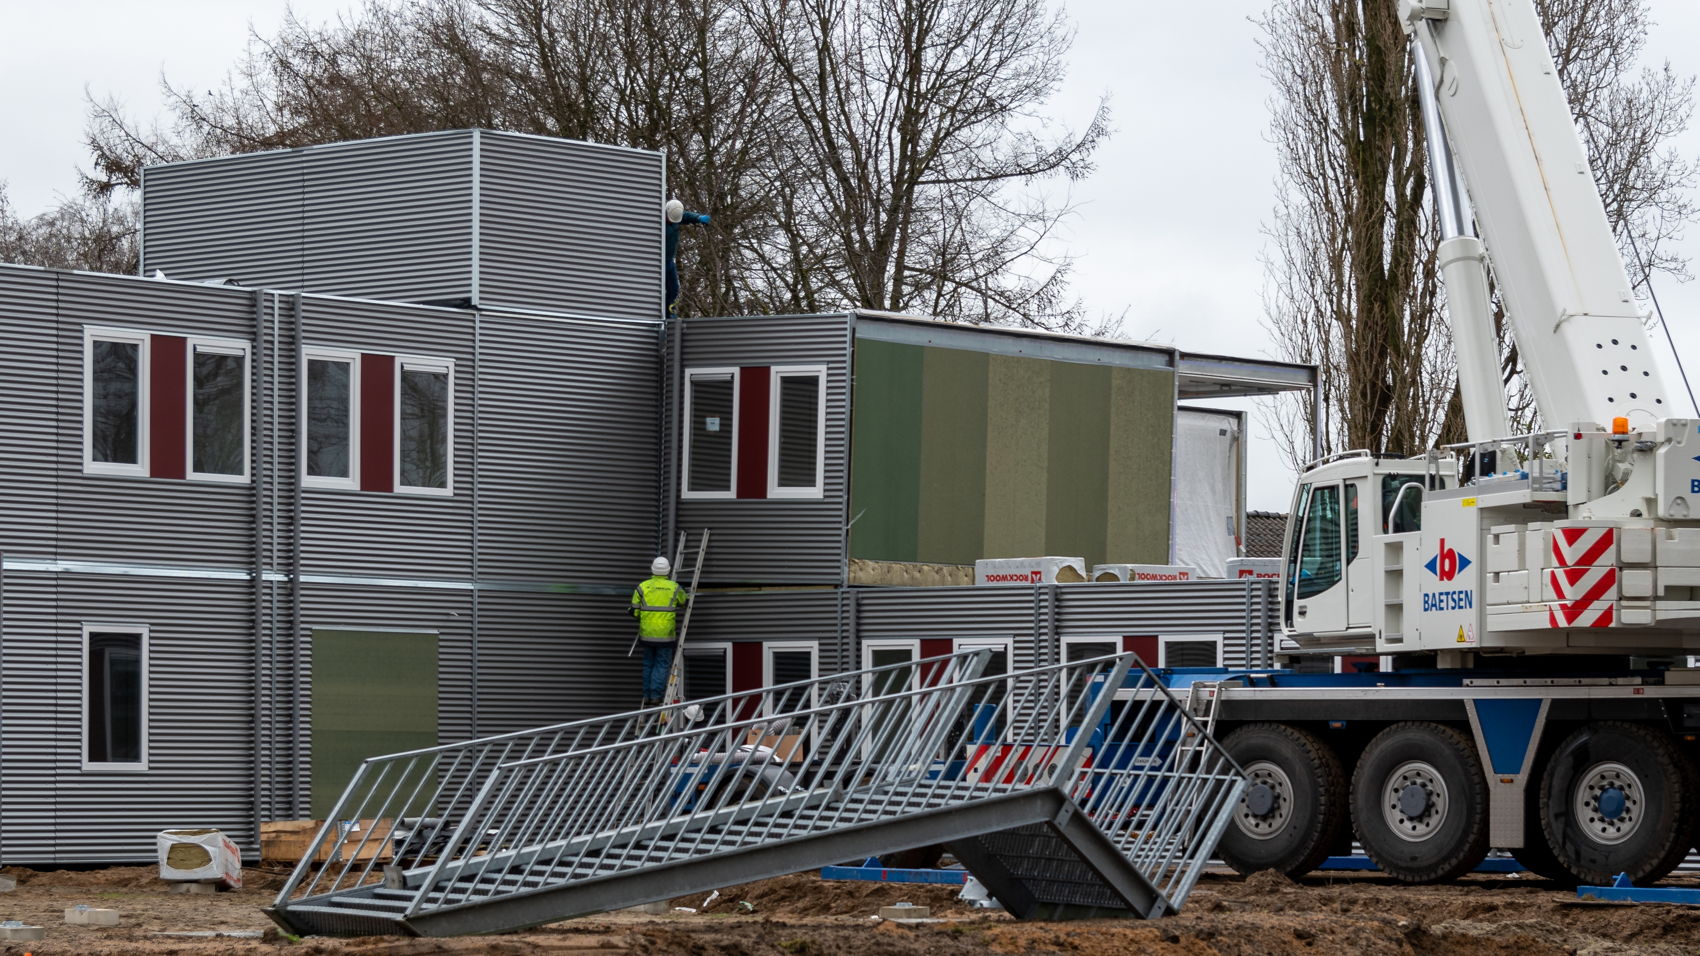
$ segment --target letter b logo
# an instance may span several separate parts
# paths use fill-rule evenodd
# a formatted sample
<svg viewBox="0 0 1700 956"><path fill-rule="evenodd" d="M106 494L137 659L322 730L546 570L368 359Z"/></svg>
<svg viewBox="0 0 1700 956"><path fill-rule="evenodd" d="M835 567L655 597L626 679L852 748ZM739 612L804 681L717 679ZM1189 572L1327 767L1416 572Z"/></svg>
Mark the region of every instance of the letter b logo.
<svg viewBox="0 0 1700 956"><path fill-rule="evenodd" d="M1439 542L1437 577L1442 581L1450 581L1455 578L1458 570L1458 556L1455 550L1447 546L1445 538L1441 538Z"/></svg>

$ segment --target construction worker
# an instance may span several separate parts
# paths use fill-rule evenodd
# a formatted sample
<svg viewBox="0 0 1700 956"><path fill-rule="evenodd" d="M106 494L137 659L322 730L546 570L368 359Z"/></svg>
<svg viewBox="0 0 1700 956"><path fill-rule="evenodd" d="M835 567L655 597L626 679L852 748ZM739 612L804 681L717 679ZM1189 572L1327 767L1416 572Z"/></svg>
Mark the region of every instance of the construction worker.
<svg viewBox="0 0 1700 956"><path fill-rule="evenodd" d="M680 200L672 199L664 205L664 222L665 299L663 318L677 316L677 302L681 287L675 260L680 230L685 225L707 225L711 220L710 215L686 210Z"/></svg>
<svg viewBox="0 0 1700 956"><path fill-rule="evenodd" d="M675 639L678 633L678 610L688 602L689 596L684 588L670 578L672 567L666 557L659 556L652 561L650 577L639 584L632 594L630 612L638 620L639 638L643 652L643 707L652 707L663 702L674 654Z"/></svg>

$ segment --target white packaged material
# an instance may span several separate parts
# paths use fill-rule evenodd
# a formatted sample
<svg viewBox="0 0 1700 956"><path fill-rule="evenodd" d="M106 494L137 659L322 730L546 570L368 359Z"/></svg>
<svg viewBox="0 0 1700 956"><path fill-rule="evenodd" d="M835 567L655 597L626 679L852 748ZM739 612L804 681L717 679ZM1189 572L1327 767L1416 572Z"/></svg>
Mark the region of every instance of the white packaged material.
<svg viewBox="0 0 1700 956"><path fill-rule="evenodd" d="M1197 568L1185 565L1107 564L1093 566L1092 580L1100 582L1171 582L1199 580L1200 576Z"/></svg>
<svg viewBox="0 0 1700 956"><path fill-rule="evenodd" d="M216 882L233 889L241 889L242 883L240 850L219 829L162 830L157 837L160 879L168 881L195 881Z"/></svg>
<svg viewBox="0 0 1700 956"><path fill-rule="evenodd" d="M1086 580L1084 557L1043 556L1022 558L979 559L975 563L975 584L980 585L1003 585L1080 582Z"/></svg>
<svg viewBox="0 0 1700 956"><path fill-rule="evenodd" d="M1226 561L1227 579L1280 579L1280 557L1242 557Z"/></svg>

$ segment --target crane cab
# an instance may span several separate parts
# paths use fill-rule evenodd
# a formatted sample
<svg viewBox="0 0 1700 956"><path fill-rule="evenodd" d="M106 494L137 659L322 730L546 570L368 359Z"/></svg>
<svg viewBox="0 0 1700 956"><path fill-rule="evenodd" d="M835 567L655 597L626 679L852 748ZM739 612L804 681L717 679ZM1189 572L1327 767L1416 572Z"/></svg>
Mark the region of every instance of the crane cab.
<svg viewBox="0 0 1700 956"><path fill-rule="evenodd" d="M1308 650L1341 653L1376 653L1377 634L1401 614L1402 588L1395 579L1402 573L1405 552L1416 553L1425 494L1452 483L1438 475L1427 458L1382 458L1358 450L1316 461L1299 479L1284 541L1281 606L1283 634Z"/></svg>

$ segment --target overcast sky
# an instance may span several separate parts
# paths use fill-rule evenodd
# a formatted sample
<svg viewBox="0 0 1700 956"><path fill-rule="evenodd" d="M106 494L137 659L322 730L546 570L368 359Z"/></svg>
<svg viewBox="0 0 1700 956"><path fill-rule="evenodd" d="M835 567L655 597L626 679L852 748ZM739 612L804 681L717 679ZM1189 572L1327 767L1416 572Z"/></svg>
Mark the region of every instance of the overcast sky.
<svg viewBox="0 0 1700 956"><path fill-rule="evenodd" d="M1272 221L1274 158L1266 138L1268 88L1259 72L1258 27L1247 18L1275 5L1254 0L1199 0L1179 4L1129 3L1124 0L1074 0L1067 9L1078 28L1068 84L1049 112L1063 125L1081 128L1101 93L1111 95L1115 133L1098 155L1098 173L1073 191L1079 207L1062 237L1078 258L1075 289L1092 311L1113 314L1128 310L1125 335L1196 351L1274 358L1276 352L1261 322L1265 227ZM284 0L158 0L144 5L114 0L0 0L5 28L0 34L0 172L13 206L25 216L43 211L76 190L76 169L88 163L82 142L87 90L99 98L114 94L141 118L160 112L159 77L200 90L216 84L241 53L250 22L264 35L272 34L286 7ZM1686 74L1700 73L1700 6L1689 0L1650 0L1655 23L1649 53ZM1253 509L1285 511L1292 479L1254 414L1251 425L1249 503ZM1657 288L1683 354L1700 354L1700 284L1664 280ZM353 0L295 0L292 7L306 20L325 20L352 6ZM1700 130L1677 145L1690 157L1700 156ZM1693 231L1685 254L1700 259L1700 231Z"/></svg>

